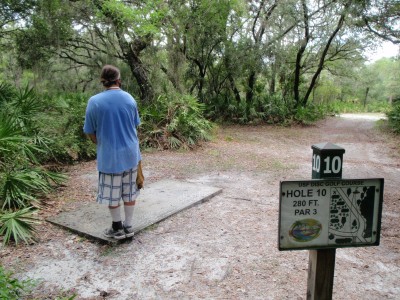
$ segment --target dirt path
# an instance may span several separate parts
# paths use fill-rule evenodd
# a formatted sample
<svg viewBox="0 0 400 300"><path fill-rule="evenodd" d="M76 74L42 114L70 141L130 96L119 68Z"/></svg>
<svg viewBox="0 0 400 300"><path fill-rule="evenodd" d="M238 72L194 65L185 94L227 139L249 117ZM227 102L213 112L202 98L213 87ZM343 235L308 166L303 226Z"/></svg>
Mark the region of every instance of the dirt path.
<svg viewBox="0 0 400 300"><path fill-rule="evenodd" d="M343 178L385 178L384 204L380 247L372 247L337 249L333 299L400 299L400 245L398 220L400 215L400 193L398 189L400 176L399 140L377 130L373 118L330 118L310 127L289 128L268 126L253 127L231 126L219 129L217 138L200 149L190 152L144 152L144 168L147 182L153 182L166 177L198 182L223 188L223 193L204 203L178 214L139 234L133 240L115 247L97 244L44 222L40 230L40 243L28 247L4 248L0 250L0 262L23 278L29 277L45 281L36 289L36 296L41 299L52 299L61 290L68 291L73 290L79 295L77 299L160 299L305 299L308 262L308 251L277 251L279 184L281 180L311 179L311 145L323 142L331 142L345 148ZM93 200L95 191L95 163L89 162L72 168L68 186L58 194L44 216Z"/></svg>

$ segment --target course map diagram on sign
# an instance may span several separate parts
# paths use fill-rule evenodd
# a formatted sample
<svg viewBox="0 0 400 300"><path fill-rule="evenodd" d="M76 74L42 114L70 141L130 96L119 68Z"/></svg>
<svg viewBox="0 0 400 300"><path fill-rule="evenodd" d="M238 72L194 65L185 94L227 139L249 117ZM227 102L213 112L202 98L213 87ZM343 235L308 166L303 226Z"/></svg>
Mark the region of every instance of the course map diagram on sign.
<svg viewBox="0 0 400 300"><path fill-rule="evenodd" d="M330 244L344 244L362 242L364 243L373 241L374 236L372 231L373 225L373 218L375 198L375 186L365 186L360 188L356 187L340 188L331 189L332 194L330 198L330 213L329 236Z"/></svg>

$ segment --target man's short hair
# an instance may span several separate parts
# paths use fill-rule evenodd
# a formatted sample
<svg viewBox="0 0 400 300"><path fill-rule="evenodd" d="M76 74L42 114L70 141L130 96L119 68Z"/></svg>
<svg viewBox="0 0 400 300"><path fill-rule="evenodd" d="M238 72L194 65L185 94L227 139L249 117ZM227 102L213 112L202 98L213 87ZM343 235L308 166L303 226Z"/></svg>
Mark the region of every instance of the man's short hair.
<svg viewBox="0 0 400 300"><path fill-rule="evenodd" d="M102 82L103 86L108 87L114 85L120 78L120 71L117 67L110 65L105 65L102 69L100 77L100 81Z"/></svg>

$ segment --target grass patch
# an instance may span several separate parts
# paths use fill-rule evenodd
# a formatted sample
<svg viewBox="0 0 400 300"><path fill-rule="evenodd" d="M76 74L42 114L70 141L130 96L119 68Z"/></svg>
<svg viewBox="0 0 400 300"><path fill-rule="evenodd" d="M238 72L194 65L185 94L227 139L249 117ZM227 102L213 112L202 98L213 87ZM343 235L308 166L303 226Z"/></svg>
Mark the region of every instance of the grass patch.
<svg viewBox="0 0 400 300"><path fill-rule="evenodd" d="M273 160L270 166L273 170L282 171L293 170L298 168L299 167L293 164L286 164L283 162L279 160Z"/></svg>

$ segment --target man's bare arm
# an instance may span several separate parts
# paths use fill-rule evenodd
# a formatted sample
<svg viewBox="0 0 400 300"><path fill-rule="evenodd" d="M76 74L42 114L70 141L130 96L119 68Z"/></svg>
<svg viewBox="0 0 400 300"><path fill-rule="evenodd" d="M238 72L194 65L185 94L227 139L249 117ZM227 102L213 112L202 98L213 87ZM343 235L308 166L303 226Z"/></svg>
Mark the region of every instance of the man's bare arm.
<svg viewBox="0 0 400 300"><path fill-rule="evenodd" d="M97 141L96 134L87 134L87 135L94 144L97 144Z"/></svg>

